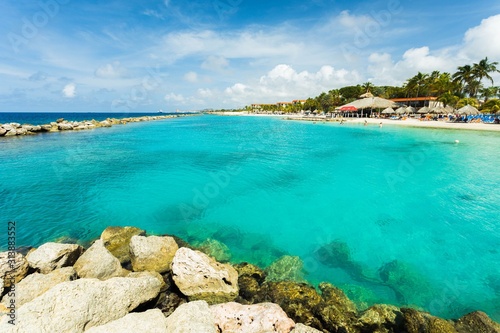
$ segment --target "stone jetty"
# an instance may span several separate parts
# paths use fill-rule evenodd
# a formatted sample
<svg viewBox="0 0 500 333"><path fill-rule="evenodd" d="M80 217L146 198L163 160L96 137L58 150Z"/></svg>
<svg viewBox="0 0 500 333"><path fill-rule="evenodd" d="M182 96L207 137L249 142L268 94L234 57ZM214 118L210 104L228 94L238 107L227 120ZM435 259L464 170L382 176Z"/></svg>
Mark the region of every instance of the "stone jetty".
<svg viewBox="0 0 500 333"><path fill-rule="evenodd" d="M456 320L446 320L414 308L379 304L360 308L339 289L328 283L322 283L316 288L306 283L295 271L302 266L298 257L285 256L265 269L246 263L232 264L220 262L211 254L225 248L215 242L206 243L198 248L177 237L168 235L154 236L134 227L109 227L86 249L80 245L49 242L38 247L0 253L0 332L63 332L116 333L120 332L169 333L195 332L200 333L367 333L500 333L500 326L481 311L471 312Z"/></svg>
<svg viewBox="0 0 500 333"><path fill-rule="evenodd" d="M102 121L93 120L75 121L69 121L61 118L48 124L38 125L33 125L16 123L0 124L0 137L10 137L28 135L32 135L42 133L68 131L75 131L86 130L104 127L111 127L115 125L124 125L128 123L151 121L188 116L189 115L162 115L158 116L147 116L123 118L108 118Z"/></svg>

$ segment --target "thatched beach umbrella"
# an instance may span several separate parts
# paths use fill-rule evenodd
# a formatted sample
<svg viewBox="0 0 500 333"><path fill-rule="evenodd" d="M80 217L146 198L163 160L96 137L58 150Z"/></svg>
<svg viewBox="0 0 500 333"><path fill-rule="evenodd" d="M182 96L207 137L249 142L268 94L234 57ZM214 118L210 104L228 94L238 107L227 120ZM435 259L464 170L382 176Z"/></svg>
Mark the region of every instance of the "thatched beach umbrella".
<svg viewBox="0 0 500 333"><path fill-rule="evenodd" d="M359 96L361 98L372 98L375 96L370 92L366 92L368 93L365 93Z"/></svg>
<svg viewBox="0 0 500 333"><path fill-rule="evenodd" d="M446 113L450 114L454 114L456 111L456 109L449 105L448 105L445 107Z"/></svg>
<svg viewBox="0 0 500 333"><path fill-rule="evenodd" d="M431 111L431 113L442 114L448 113L447 112L447 111L444 107L440 106L436 107L434 107Z"/></svg>
<svg viewBox="0 0 500 333"><path fill-rule="evenodd" d="M395 111L396 114L402 114L406 113L406 108L402 106L403 107L400 107L397 109Z"/></svg>
<svg viewBox="0 0 500 333"><path fill-rule="evenodd" d="M390 107L385 109L380 113L385 114L393 114L395 113L394 109L393 109Z"/></svg>
<svg viewBox="0 0 500 333"><path fill-rule="evenodd" d="M423 107L417 111L417 113L422 114L426 114L430 112L430 109L426 106Z"/></svg>
<svg viewBox="0 0 500 333"><path fill-rule="evenodd" d="M457 111L459 114L466 115L476 115L480 113L476 108L470 105L467 105L461 108Z"/></svg>
<svg viewBox="0 0 500 333"><path fill-rule="evenodd" d="M345 106L353 106L357 108L358 109L384 109L390 107L396 107L397 105L395 102L385 99L378 97L368 97L366 98L360 99L352 102L345 105L341 106L341 108Z"/></svg>
<svg viewBox="0 0 500 333"><path fill-rule="evenodd" d="M418 112L417 111L414 107L410 106L409 106L406 108L406 112L409 114Z"/></svg>

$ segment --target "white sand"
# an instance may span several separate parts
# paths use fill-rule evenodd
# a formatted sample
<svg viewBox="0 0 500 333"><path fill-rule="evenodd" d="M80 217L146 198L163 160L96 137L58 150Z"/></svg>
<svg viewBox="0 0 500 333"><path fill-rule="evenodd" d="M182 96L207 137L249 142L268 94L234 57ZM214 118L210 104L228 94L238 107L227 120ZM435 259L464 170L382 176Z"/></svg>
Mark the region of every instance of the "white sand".
<svg viewBox="0 0 500 333"><path fill-rule="evenodd" d="M447 129L466 130L491 131L500 131L500 124L469 123L451 123L444 121L421 121L417 119L410 118L405 120L396 120L372 118L342 118L348 123L364 123L366 120L368 124L375 124L379 125L381 121L384 126L401 126L425 128ZM305 117L303 115L295 114L278 115L268 114L262 114L248 113L246 110L241 112L215 112L212 114L232 116L247 116L270 117L277 117L293 119L300 119ZM326 118L319 116L315 117L308 115L307 120L321 121ZM337 117L335 120L340 121Z"/></svg>

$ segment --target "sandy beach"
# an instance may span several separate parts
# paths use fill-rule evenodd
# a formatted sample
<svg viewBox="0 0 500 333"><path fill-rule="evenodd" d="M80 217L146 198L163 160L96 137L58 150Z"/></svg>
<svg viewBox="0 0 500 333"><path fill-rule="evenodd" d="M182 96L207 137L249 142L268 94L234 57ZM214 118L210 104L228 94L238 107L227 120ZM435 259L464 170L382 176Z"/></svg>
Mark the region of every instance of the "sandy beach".
<svg viewBox="0 0 500 333"><path fill-rule="evenodd" d="M496 131L500 132L500 124L470 123L454 123L442 121L421 121L417 119L410 118L405 120L398 120L374 118L343 118L346 123L362 123L366 122L371 125L379 125L381 122L383 126L400 126L424 128L443 129L464 130L487 131ZM323 116L306 116L298 114L277 115L273 114L263 114L249 113L245 111L239 112L215 112L211 114L227 116L249 116L283 118L289 120L318 121L318 122L329 121L339 122L341 118L326 118Z"/></svg>

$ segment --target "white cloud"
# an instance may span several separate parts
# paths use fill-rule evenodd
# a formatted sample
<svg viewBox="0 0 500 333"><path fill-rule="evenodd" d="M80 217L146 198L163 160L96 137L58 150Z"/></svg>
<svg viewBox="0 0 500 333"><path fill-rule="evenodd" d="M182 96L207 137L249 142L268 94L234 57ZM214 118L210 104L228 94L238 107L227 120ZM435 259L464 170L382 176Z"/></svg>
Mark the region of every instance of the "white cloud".
<svg viewBox="0 0 500 333"><path fill-rule="evenodd" d="M113 62L115 63L110 63L102 66L98 68L95 72L95 76L101 78L109 79L113 79L123 77L126 73L126 69L121 66L119 62Z"/></svg>
<svg viewBox="0 0 500 333"><path fill-rule="evenodd" d="M186 73L184 76L184 80L191 83L194 83L198 81L198 76L196 72L191 71L191 72Z"/></svg>
<svg viewBox="0 0 500 333"><path fill-rule="evenodd" d="M76 87L75 83L69 83L71 84L67 84L62 90L63 95L67 98L74 98L76 95Z"/></svg>
<svg viewBox="0 0 500 333"><path fill-rule="evenodd" d="M182 94L168 93L170 94L165 95L164 99L167 101L172 101L176 102L181 103L185 101L185 99Z"/></svg>
<svg viewBox="0 0 500 333"><path fill-rule="evenodd" d="M474 58L478 55L496 59L500 59L500 14L482 20L480 25L470 29L465 33L464 40L465 47L464 47L463 51L468 57Z"/></svg>
<svg viewBox="0 0 500 333"><path fill-rule="evenodd" d="M211 55L201 64L201 68L208 70L215 71L221 71L225 69L229 66L229 61L225 58L221 56L215 56Z"/></svg>
<svg viewBox="0 0 500 333"><path fill-rule="evenodd" d="M214 94L211 89L206 88L208 89L199 88L197 92L199 96L201 96L203 98L209 98L213 96Z"/></svg>

